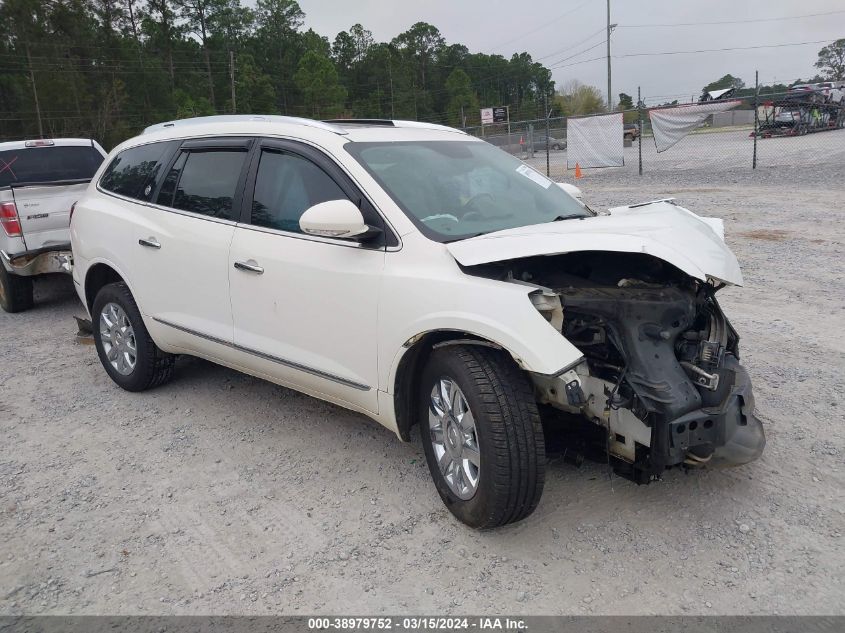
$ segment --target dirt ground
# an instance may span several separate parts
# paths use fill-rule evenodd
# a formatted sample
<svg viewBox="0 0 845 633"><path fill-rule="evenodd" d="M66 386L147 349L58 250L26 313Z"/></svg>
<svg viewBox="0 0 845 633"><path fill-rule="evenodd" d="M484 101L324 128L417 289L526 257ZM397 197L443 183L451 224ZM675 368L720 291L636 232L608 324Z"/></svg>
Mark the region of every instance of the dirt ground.
<svg viewBox="0 0 845 633"><path fill-rule="evenodd" d="M180 358L173 382L143 395L123 392L107 379L92 346L76 342L74 316L82 313L68 276L38 282L36 309L0 318L0 614L482 614L845 614L845 568L845 275L844 168L838 167L733 172L693 171L646 174L592 171L579 183L591 205L602 207L674 195L694 212L725 218L728 239L743 267L747 287L723 289L718 296L742 338L741 351L752 378L769 442L761 461L734 470L688 473L671 471L658 483L641 487L607 474L606 466L588 463L579 469L556 460L550 463L542 502L529 520L484 534L460 526L442 505L430 481L420 444L406 444L364 417L194 358Z"/></svg>

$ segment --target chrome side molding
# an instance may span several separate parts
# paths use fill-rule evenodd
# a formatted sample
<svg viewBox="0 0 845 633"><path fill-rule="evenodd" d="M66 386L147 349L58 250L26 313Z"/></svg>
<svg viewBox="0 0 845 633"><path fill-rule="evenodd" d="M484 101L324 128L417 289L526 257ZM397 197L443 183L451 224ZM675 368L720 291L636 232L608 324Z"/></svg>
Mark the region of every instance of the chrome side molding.
<svg viewBox="0 0 845 633"><path fill-rule="evenodd" d="M336 375L303 365L299 363L278 357L256 350L237 345L231 342L184 327L159 318L153 317L156 322L187 333L231 348L257 357L275 363L347 386L362 391L369 391L371 387Z"/></svg>

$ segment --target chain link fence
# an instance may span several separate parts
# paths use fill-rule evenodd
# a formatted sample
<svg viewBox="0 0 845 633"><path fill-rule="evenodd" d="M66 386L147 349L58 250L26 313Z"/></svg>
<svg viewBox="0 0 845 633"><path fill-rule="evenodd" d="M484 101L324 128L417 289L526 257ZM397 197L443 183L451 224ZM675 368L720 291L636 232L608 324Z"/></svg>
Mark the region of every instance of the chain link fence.
<svg viewBox="0 0 845 633"><path fill-rule="evenodd" d="M700 170L726 172L776 167L816 166L821 169L833 162L845 164L845 97L840 103L817 93L784 93L738 99L741 103L733 109L708 116L703 124L666 151L657 152L649 116L648 107L623 111L624 166L601 169L641 173L684 170ZM574 165L567 166L567 117L558 117L464 128L467 133L481 138L520 158L534 168L555 180L567 180L574 176Z"/></svg>

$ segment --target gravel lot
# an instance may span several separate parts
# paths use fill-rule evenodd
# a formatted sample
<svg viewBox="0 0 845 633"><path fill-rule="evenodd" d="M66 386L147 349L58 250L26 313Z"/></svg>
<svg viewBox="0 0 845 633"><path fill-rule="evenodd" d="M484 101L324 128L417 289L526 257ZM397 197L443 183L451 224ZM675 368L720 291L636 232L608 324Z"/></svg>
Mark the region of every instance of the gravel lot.
<svg viewBox="0 0 845 633"><path fill-rule="evenodd" d="M761 461L735 470L666 474L662 482L640 487L609 475L603 465L587 463L580 470L558 461L550 462L543 501L529 520L494 532L478 533L457 524L436 496L419 443L407 444L359 415L196 359L180 358L172 383L146 394L124 393L108 380L91 345L77 343L72 315L82 313L67 276L38 282L35 310L0 318L0 614L311 614L315 613L734 614L845 614L845 440L845 224L842 219L845 173L840 160L837 166L724 171L719 167L636 176L631 169L590 172L579 184L596 208L674 195L695 212L724 217L729 241L743 265L747 287L722 290L722 304L743 338L741 349L755 385L759 413L765 424L769 443Z"/></svg>

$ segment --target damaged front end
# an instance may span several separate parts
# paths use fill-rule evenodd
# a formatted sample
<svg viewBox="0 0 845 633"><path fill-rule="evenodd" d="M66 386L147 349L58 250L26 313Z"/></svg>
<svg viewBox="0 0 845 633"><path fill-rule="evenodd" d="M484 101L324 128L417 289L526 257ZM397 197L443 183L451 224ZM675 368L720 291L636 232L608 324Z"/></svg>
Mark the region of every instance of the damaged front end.
<svg viewBox="0 0 845 633"><path fill-rule="evenodd" d="M538 285L531 300L552 325L584 354L584 361L558 376L533 375L538 401L568 413L580 414L602 432L595 435L618 474L645 484L672 466L698 467L746 464L760 456L765 444L762 426L754 414L754 402L749 375L739 363L738 336L723 313L714 295L721 286L695 279L659 258L633 253L583 252L498 263L496 274L517 282Z"/></svg>

